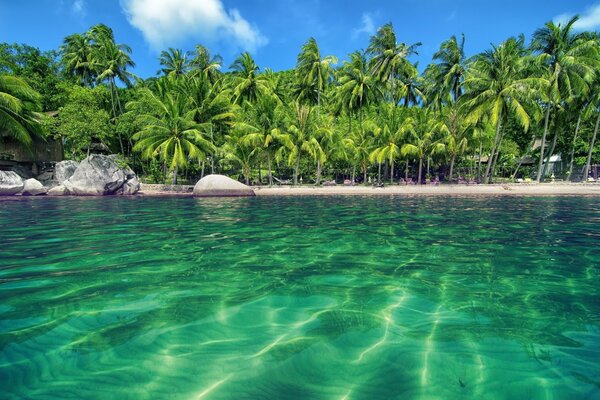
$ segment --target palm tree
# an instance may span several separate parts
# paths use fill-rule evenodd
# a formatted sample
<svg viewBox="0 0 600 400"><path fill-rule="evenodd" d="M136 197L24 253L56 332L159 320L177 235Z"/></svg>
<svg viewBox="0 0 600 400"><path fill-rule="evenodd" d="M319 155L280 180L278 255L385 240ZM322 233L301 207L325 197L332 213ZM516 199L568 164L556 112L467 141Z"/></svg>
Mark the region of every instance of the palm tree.
<svg viewBox="0 0 600 400"><path fill-rule="evenodd" d="M294 166L293 181L296 186L298 182L299 169L302 153L309 153L314 156L321 156L318 143L315 138L316 124L315 117L310 106L302 104L297 101L289 108L287 116L287 127L286 131L278 129L274 132L276 139L280 141L284 146L278 150L276 157L280 160L283 156L285 151L287 151L287 161L289 166Z"/></svg>
<svg viewBox="0 0 600 400"><path fill-rule="evenodd" d="M391 23L389 23L379 28L375 36L370 37L370 43L367 49L367 54L371 55L370 66L371 73L381 82L390 84L390 100L397 104L399 99L395 97L396 91L395 82L399 74L404 70L409 70L413 68L411 63L406 58L413 54L417 54L416 49L421 43L410 45L403 43L398 43L395 32Z"/></svg>
<svg viewBox="0 0 600 400"><path fill-rule="evenodd" d="M465 58L464 49L465 38L463 33L460 43L454 35L448 40L443 42L440 46L439 50L433 55L433 60L438 62L439 74L444 90L450 93L456 103L463 93L462 85L467 69L467 63Z"/></svg>
<svg viewBox="0 0 600 400"><path fill-rule="evenodd" d="M177 170L187 166L189 159L200 159L209 151L214 151L214 147L210 141L206 139L206 133L194 119L194 110L190 108L188 98L180 89L176 87L177 83L172 79L162 78L157 84L157 93L145 88L139 90L140 99L127 104L128 110L138 113L136 124L142 128L132 136L136 141L134 149L142 152L144 158L150 159L158 156L173 172L173 184L177 184Z"/></svg>
<svg viewBox="0 0 600 400"><path fill-rule="evenodd" d="M34 90L23 80L14 76L0 75L0 131L6 134L26 146L30 146L32 142L32 135L39 135L42 129L39 123L41 116L38 112L41 110L41 95Z"/></svg>
<svg viewBox="0 0 600 400"><path fill-rule="evenodd" d="M259 69L249 52L245 52L238 56L230 67L234 72L235 76L233 92L234 96L234 102L240 104L244 101L251 103L255 102L261 95L269 92L269 86L264 76L258 75Z"/></svg>
<svg viewBox="0 0 600 400"><path fill-rule="evenodd" d="M450 157L449 181L453 181L453 173L456 159L467 150L469 143L468 137L467 135L469 126L468 126L463 115L464 108L458 107L447 107L442 111L439 127L441 133L444 137L447 152Z"/></svg>
<svg viewBox="0 0 600 400"><path fill-rule="evenodd" d="M412 115L405 121L405 128L409 134L407 140L410 142L404 144L401 149L402 156L411 156L415 157L419 160L418 177L418 182L422 184L422 171L425 158L444 152L446 147L442 140L438 138L439 125L433 117L430 110L419 108L412 108Z"/></svg>
<svg viewBox="0 0 600 400"><path fill-rule="evenodd" d="M220 70L223 64L222 57L219 55L211 56L207 48L201 45L196 45L194 56L190 62L190 66L192 70L193 75L199 74L207 78L210 83L213 84L219 79L221 74Z"/></svg>
<svg viewBox="0 0 600 400"><path fill-rule="evenodd" d="M530 49L540 54L540 61L544 67L548 82L546 93L546 113L540 153L540 158L537 175L537 182L543 181L545 170L544 163L545 155L544 151L550 116L552 109L564 102L570 101L574 93L581 93L587 91L589 83L594 76L596 68L600 65L597 57L598 53L597 39L586 34L573 32L573 26L580 17L576 16L563 25L552 22L546 23L544 27L535 31ZM558 130L556 130L552 148L553 151L557 138ZM552 155L550 151L548 158Z"/></svg>
<svg viewBox="0 0 600 400"><path fill-rule="evenodd" d="M189 66L189 62L187 58L187 53L179 49L170 48L167 50L163 50L160 55L159 61L161 66L163 66L159 72L165 75L171 75L180 76L188 72Z"/></svg>
<svg viewBox="0 0 600 400"><path fill-rule="evenodd" d="M468 110L468 122L475 123L488 115L496 130L494 140L483 180L488 183L494 173L491 169L493 161L498 154L503 137L502 124L508 113L512 112L520 124L527 130L531 124L532 118L536 118L539 110L536 101L537 97L531 95L545 86L548 82L543 79L529 76L526 69L530 60L524 47L524 37L517 38L510 38L497 47L477 56L470 69L464 83L468 90L468 98L465 104Z"/></svg>
<svg viewBox="0 0 600 400"><path fill-rule="evenodd" d="M380 136L379 145L373 149L369 156L370 162L376 162L380 165L385 161L389 161L390 171L390 183L393 183L394 171L394 162L402 156L401 150L404 142L409 124L405 124L406 116L406 110L390 103L381 105L379 117L377 122L378 128L375 132L375 136Z"/></svg>
<svg viewBox="0 0 600 400"><path fill-rule="evenodd" d="M226 136L226 141L222 148L223 156L221 164L230 163L240 166L246 185L250 185L250 179L252 160L256 154L258 149L254 147L246 141L239 131L234 130L231 134Z"/></svg>
<svg viewBox="0 0 600 400"><path fill-rule="evenodd" d="M302 47L297 59L296 72L303 92L300 97L307 100L312 101L316 95L317 116L320 117L321 98L324 91L334 72L333 65L338 63L338 59L333 56L322 57L317 43L315 39L311 37Z"/></svg>
<svg viewBox="0 0 600 400"><path fill-rule="evenodd" d="M238 123L236 127L246 133L242 140L247 144L253 146L259 153L266 154L268 170L269 186L273 185L272 172L272 160L274 153L274 145L275 137L274 132L279 126L282 118L278 99L272 95L262 95L255 104L250 105L249 112L250 120L246 123Z"/></svg>
<svg viewBox="0 0 600 400"><path fill-rule="evenodd" d="M68 36L64 39L63 44L60 48L62 56L62 62L65 68L65 72L69 75L75 77L79 84L83 86L93 86L96 78L95 69L92 60L92 45L90 36L87 32L86 34L75 34Z"/></svg>
<svg viewBox="0 0 600 400"><path fill-rule="evenodd" d="M358 114L359 118L359 122L362 130L363 113L365 108L382 98L382 93L378 83L368 72L366 56L364 52L356 51L350 54L350 61L345 61L339 73L339 86L336 93L338 101L343 109L348 112L350 123L353 114Z"/></svg>

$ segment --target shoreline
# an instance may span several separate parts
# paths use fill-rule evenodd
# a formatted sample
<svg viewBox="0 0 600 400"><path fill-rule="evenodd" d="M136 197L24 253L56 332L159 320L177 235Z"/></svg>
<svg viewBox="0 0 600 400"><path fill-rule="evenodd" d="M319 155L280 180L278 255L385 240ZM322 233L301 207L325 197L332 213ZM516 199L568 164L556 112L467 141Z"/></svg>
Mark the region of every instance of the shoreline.
<svg viewBox="0 0 600 400"><path fill-rule="evenodd" d="M317 187L313 186L252 186L257 197L280 196L387 196L482 196L600 196L600 183L554 183L539 183L479 184L475 185L457 184L423 185L388 185L382 188L367 186L346 186L342 185ZM136 195L146 197L158 196L187 197L193 197L193 193L187 192L164 191L158 190L148 190L144 188Z"/></svg>

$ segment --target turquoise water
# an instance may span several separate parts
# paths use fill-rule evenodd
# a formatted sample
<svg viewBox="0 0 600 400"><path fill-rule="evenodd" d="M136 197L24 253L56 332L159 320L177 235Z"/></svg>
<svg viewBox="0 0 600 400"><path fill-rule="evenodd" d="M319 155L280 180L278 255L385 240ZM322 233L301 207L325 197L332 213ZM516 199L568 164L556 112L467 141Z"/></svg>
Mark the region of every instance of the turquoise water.
<svg viewBox="0 0 600 400"><path fill-rule="evenodd" d="M85 399L585 399L600 399L600 206L598 198L567 197L549 198L504 197L488 198L300 197L235 199L147 198L36 198L0 201L0 399Z"/></svg>

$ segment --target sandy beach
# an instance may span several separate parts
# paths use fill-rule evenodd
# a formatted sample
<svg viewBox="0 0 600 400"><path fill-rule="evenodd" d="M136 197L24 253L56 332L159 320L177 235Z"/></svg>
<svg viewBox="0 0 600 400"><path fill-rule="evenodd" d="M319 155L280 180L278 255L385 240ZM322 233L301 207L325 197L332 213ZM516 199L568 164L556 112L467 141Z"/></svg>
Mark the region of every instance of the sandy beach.
<svg viewBox="0 0 600 400"><path fill-rule="evenodd" d="M363 195L432 196L440 195L449 196L502 196L506 195L523 196L600 196L600 183L544 183L540 184L530 183L515 183L511 184L471 185L459 184L423 185L410 185L406 186L394 185L388 185L382 188L378 188L366 186L345 186L341 185L316 187L312 186L275 186L270 188L266 186L257 186L253 187L257 196L275 196L350 195ZM145 196L192 196L191 192L180 192L155 190L142 186L142 190L137 194Z"/></svg>

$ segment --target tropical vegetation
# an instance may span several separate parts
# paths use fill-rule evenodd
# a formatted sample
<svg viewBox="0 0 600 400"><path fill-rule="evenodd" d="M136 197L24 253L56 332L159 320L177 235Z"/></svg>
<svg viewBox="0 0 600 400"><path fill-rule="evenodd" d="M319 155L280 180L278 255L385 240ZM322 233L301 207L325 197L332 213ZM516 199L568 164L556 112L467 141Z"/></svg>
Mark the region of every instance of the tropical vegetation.
<svg viewBox="0 0 600 400"><path fill-rule="evenodd" d="M598 134L600 123L600 39L597 33L575 31L576 17L564 23L549 22L537 30L529 41L522 35L509 38L472 57L465 56L465 35L451 37L440 45L430 64L422 68L412 61L421 44L401 43L392 24L383 25L370 39L366 51L355 51L340 62L336 56L322 54L316 38L310 38L300 47L295 69L277 72L259 66L249 52L241 53L227 69L221 58L199 43L192 52L170 47L159 54L157 76L142 79L132 74L133 63L131 47L116 42L114 31L105 25L92 26L87 32L68 35L57 51L43 52L28 45L0 44L0 140L14 140L30 147L33 138L61 138L68 158L84 158L94 143L101 143L120 155L147 181L191 182L210 172L225 173L250 183L273 185L280 182L321 184L325 179L360 183L448 181L467 180L490 182L521 178L583 180L600 161Z"/></svg>

